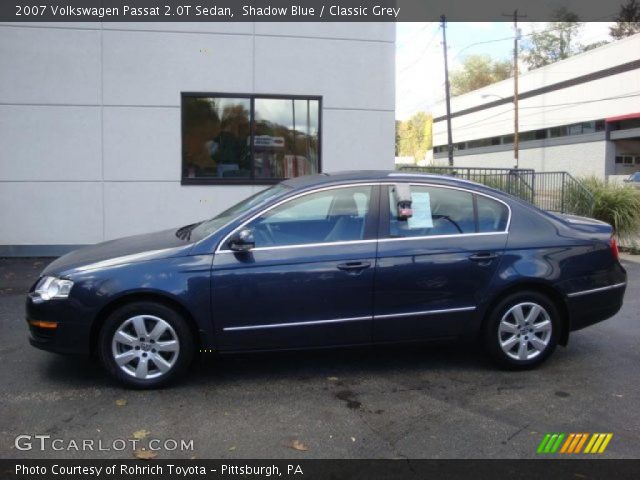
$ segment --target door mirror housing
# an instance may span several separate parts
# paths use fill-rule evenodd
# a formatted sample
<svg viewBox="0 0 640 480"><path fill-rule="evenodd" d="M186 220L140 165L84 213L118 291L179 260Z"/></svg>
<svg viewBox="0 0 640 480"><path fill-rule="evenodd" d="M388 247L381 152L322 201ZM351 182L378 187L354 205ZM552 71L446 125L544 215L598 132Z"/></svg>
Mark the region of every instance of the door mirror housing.
<svg viewBox="0 0 640 480"><path fill-rule="evenodd" d="M253 233L251 229L247 228L242 228L233 235L230 239L228 243L229 248L233 251L238 252L247 252L256 247Z"/></svg>

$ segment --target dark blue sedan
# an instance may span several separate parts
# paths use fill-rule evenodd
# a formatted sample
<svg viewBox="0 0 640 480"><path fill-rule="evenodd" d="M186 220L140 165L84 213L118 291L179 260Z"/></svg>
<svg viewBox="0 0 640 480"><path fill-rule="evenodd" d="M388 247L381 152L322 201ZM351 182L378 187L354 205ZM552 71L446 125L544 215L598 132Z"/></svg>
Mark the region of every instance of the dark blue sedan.
<svg viewBox="0 0 640 480"><path fill-rule="evenodd" d="M172 230L110 241L71 252L50 264L29 292L26 308L33 346L61 353L97 354L113 376L133 387L153 387L167 383L185 372L197 351L229 352L381 344L476 336L498 363L509 368L530 368L549 358L558 343L566 346L570 332L612 317L622 306L627 274L620 264L611 226L595 220L547 213L506 194L475 183L437 176L378 171L315 175L288 180L256 194L210 220Z"/></svg>

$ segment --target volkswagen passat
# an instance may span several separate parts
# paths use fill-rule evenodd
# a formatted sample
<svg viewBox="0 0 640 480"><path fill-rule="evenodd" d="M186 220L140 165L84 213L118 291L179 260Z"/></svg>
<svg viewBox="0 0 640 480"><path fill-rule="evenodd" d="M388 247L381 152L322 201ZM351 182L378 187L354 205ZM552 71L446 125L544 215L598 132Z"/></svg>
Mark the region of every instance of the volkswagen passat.
<svg viewBox="0 0 640 480"><path fill-rule="evenodd" d="M509 368L528 368L542 363L559 344L566 346L570 332L611 317L621 308L627 280L610 226L596 220L547 213L514 197L478 184L446 177L390 172L355 172L302 177L282 182L247 199L211 219L185 227L105 242L69 253L48 265L28 294L26 309L33 346L61 353L97 354L109 372L131 387L155 387L182 375L197 351L229 352L395 343L470 336L478 337L494 360Z"/></svg>

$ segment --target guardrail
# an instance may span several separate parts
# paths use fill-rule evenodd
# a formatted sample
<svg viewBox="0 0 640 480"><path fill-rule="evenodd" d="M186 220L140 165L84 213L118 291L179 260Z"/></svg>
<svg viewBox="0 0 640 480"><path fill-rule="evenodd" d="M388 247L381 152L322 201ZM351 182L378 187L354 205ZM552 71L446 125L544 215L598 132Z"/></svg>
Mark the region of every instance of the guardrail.
<svg viewBox="0 0 640 480"><path fill-rule="evenodd" d="M532 169L513 169L462 167L443 167L437 166L429 167L403 166L398 169L402 171L447 175L477 182L508 193L533 204L544 210L587 216L592 214L594 203L593 195L582 183L567 172L537 172Z"/></svg>

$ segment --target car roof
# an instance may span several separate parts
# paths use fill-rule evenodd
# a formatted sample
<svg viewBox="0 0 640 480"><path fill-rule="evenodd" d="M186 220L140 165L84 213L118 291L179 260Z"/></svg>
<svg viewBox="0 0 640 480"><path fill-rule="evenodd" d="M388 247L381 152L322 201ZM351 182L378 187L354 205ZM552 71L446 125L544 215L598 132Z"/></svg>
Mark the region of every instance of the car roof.
<svg viewBox="0 0 640 480"><path fill-rule="evenodd" d="M324 185L339 184L351 182L366 182L370 181L374 182L383 181L391 182L396 181L427 181L444 185L473 187L479 190L496 193L497 191L479 183L446 175L429 174L418 172L412 172L392 170L363 170L357 171L330 172L293 178L282 183L296 189L302 189Z"/></svg>

